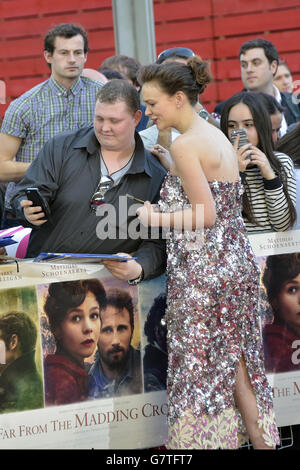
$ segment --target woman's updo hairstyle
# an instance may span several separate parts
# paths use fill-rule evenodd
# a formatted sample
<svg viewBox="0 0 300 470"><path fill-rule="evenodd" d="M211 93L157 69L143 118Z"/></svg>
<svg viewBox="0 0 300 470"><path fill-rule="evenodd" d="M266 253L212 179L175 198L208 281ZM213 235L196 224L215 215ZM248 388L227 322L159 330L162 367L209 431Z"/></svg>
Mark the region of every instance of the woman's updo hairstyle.
<svg viewBox="0 0 300 470"><path fill-rule="evenodd" d="M196 81L199 87L199 94L203 93L206 87L212 80L212 76L209 69L209 64L207 61L203 61L201 57L199 56L194 56L190 58L189 58L187 62L187 66L191 68L194 74L195 78Z"/></svg>
<svg viewBox="0 0 300 470"><path fill-rule="evenodd" d="M139 72L138 79L141 84L153 81L157 82L162 89L170 96L173 96L176 92L180 91L184 92L193 106L197 103L199 94L203 93L207 85L212 79L212 77L208 69L208 62L204 61L198 56L193 56L187 60L187 64L176 62L167 62L160 65L156 64L147 65L142 67Z"/></svg>

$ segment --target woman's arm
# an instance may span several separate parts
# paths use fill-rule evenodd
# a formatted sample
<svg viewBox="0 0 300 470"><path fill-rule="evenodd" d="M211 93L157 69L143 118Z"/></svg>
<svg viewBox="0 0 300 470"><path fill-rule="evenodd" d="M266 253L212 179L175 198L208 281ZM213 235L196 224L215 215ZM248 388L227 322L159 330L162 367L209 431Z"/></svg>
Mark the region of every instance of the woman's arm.
<svg viewBox="0 0 300 470"><path fill-rule="evenodd" d="M208 182L204 173L200 162L199 153L201 150L197 141L196 146L194 140L190 137L180 136L173 143L170 150L176 168L176 172L179 176L183 187L189 201L189 205L181 211L177 211L169 213L156 212L149 203L138 209L137 213L142 223L146 225L158 226L190 230L200 229L206 226L214 225L216 216L214 200L212 196Z"/></svg>
<svg viewBox="0 0 300 470"><path fill-rule="evenodd" d="M290 212L287 199L283 189L283 186L278 176L273 180L264 180L265 196L270 222L275 231L285 231L289 229L291 220L290 217ZM287 190L294 206L296 205L296 180L295 180L293 163L289 157L283 154L278 154L277 156L280 160L286 174Z"/></svg>
<svg viewBox="0 0 300 470"><path fill-rule="evenodd" d="M247 144L238 150L236 148L239 165L239 169L247 180L248 178L247 173L244 173L248 165L256 165L259 169L263 180L262 194L256 193L258 187L253 181L249 182L249 191L253 194L251 198L254 212L258 214L261 210L258 206L260 203L260 198L264 197L266 214L261 213L261 218L269 220L269 223L275 231L285 231L289 229L291 220L289 207L286 195L284 191L282 182L279 176L274 172L266 155L259 149L251 144ZM289 194L294 205L296 200L296 181L295 181L293 164L290 158L283 154L278 154L285 158L280 159L286 174L287 186Z"/></svg>
<svg viewBox="0 0 300 470"><path fill-rule="evenodd" d="M168 150L160 145L156 143L150 150L150 151L160 162L164 168L168 171L171 169L173 162L170 154Z"/></svg>

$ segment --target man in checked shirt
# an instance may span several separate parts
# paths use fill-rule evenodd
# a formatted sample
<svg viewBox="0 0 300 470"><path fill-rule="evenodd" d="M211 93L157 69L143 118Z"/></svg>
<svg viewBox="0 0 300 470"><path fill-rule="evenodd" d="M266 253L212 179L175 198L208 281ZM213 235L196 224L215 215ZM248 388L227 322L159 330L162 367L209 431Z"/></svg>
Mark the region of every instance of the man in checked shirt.
<svg viewBox="0 0 300 470"><path fill-rule="evenodd" d="M61 24L50 30L44 38L44 57L51 70L51 75L49 79L39 84L16 99L9 105L2 123L0 138L0 181L10 182L6 191L4 216L2 222L2 228L18 225L11 212L10 200L14 190L15 183L23 178L29 166L45 143L52 137L61 132L78 129L93 124L94 105L97 93L102 86L101 82L81 76L87 57L88 47L88 39L86 31L77 25L69 24Z"/></svg>

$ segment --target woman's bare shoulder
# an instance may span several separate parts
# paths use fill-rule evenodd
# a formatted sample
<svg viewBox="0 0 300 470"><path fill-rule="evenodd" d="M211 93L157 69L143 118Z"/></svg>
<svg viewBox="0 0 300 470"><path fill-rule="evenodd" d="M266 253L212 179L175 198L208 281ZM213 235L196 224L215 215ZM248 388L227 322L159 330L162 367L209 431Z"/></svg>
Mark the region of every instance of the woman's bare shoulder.
<svg viewBox="0 0 300 470"><path fill-rule="evenodd" d="M172 143L170 147L170 152L174 161L176 162L189 155L189 158L194 158L192 157L198 158L199 150L200 148L196 138L192 135L186 133L177 137Z"/></svg>
<svg viewBox="0 0 300 470"><path fill-rule="evenodd" d="M172 143L170 147L171 152L172 151L179 151L183 149L188 148L191 146L194 148L199 146L199 137L200 136L195 133L190 132L186 132L186 133L179 135Z"/></svg>

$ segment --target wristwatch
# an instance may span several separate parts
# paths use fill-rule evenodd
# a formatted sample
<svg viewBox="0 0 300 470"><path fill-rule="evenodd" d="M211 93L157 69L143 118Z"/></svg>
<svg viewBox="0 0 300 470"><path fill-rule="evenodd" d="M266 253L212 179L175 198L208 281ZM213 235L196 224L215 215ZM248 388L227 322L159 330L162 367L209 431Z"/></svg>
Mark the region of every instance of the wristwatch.
<svg viewBox="0 0 300 470"><path fill-rule="evenodd" d="M131 280L129 280L127 281L129 285L137 285L142 281L144 277L144 273L143 268L141 272L141 273L138 278Z"/></svg>

